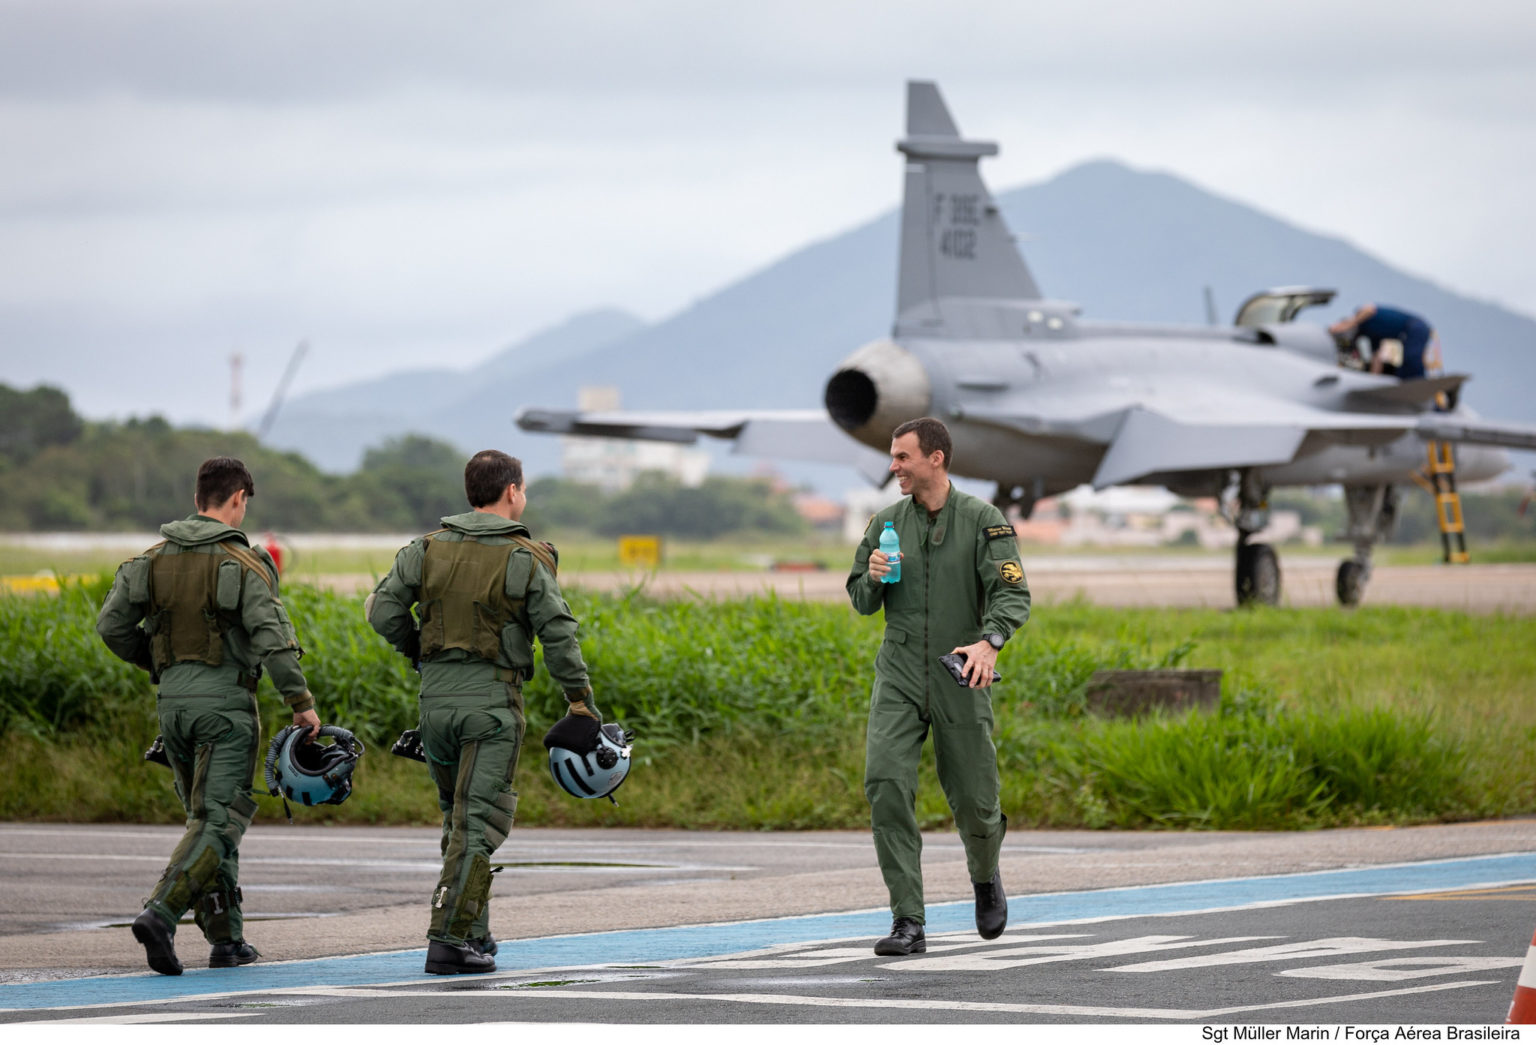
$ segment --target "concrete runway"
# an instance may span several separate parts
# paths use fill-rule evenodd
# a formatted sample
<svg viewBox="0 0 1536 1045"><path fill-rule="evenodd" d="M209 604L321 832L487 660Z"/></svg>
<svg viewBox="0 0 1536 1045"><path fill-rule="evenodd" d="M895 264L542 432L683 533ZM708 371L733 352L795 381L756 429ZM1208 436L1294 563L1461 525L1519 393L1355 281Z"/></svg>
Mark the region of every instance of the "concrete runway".
<svg viewBox="0 0 1536 1045"><path fill-rule="evenodd" d="M1003 874L1011 895L1010 931L989 944L975 936L962 850L953 833L928 835L923 859L929 892L929 953L902 959L875 958L869 947L890 925L871 843L863 832L757 834L622 830L516 830L499 854L491 924L503 947L493 976L440 978L422 975L426 902L437 873L437 832L428 829L310 828L257 823L241 849L249 937L264 961L236 971L195 968L207 951L190 923L178 934L184 977L149 974L127 928L180 832L170 827L0 824L0 1021L414 1023L503 1021L744 1024L790 1022L1233 1023L1499 1023L1505 1015L1536 919L1536 819L1399 829L1271 833L1011 832L1004 846Z"/></svg>

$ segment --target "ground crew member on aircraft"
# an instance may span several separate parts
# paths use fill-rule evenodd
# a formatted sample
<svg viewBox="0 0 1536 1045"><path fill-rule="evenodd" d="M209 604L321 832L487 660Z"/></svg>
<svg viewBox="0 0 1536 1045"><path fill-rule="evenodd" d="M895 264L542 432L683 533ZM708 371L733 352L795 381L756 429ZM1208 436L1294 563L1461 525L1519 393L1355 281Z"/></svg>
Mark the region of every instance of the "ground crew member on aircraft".
<svg viewBox="0 0 1536 1045"><path fill-rule="evenodd" d="M938 775L963 843L976 899L976 925L984 939L995 939L1006 926L1007 906L999 870L999 853L1007 824L1000 805L990 686L998 650L1029 618L1030 598L1013 530L996 506L954 488L948 477L952 440L941 421L925 417L899 425L893 433L890 467L906 497L875 515L866 529L846 584L854 608L863 615L885 608L885 632L877 658L869 716L865 781L877 856L890 897L893 932L875 945L875 954L901 955L925 951L921 839L915 815L915 795L922 744L932 730ZM891 566L877 544L886 521L894 521L901 545L900 582L882 583ZM964 654L969 687L960 687L937 658L952 652Z"/></svg>
<svg viewBox="0 0 1536 1045"><path fill-rule="evenodd" d="M132 929L154 971L173 976L183 971L172 942L180 918L188 908L211 946L209 967L231 967L253 963L260 954L244 940L237 848L257 808L251 785L258 755L260 724L255 693L264 666L293 714L293 723L317 734L321 725L298 661L302 652L278 592L278 572L264 548L251 546L241 527L255 484L242 461L224 456L204 461L198 472L195 491L196 515L160 527L165 540L121 565L97 619L97 632L116 656L149 672L158 685L157 709L161 736L175 776L175 788L188 813L187 830Z"/></svg>
<svg viewBox="0 0 1536 1045"><path fill-rule="evenodd" d="M1347 337L1352 341L1362 336L1369 340L1372 352L1370 366L1371 373L1395 373L1401 380L1426 377L1425 351L1434 331L1420 316L1393 307L1368 303L1361 306L1354 314L1331 325L1328 330L1337 337ZM1402 363L1391 370L1384 359L1382 341L1391 339L1402 344Z"/></svg>
<svg viewBox="0 0 1536 1045"><path fill-rule="evenodd" d="M444 528L412 541L397 554L393 567L366 601L368 623L419 667L421 738L443 815L442 874L432 895L426 972L441 974L494 972L496 943L489 930L490 858L512 829L517 796L512 786L525 726L522 686L534 669L532 638L539 638L547 668L569 701L569 713L558 726L568 735L586 735L595 750L600 720L577 639L577 624L556 582L557 557L552 546L533 540L520 520L527 503L521 462L498 450L476 453L465 468L465 490L472 511L441 519Z"/></svg>

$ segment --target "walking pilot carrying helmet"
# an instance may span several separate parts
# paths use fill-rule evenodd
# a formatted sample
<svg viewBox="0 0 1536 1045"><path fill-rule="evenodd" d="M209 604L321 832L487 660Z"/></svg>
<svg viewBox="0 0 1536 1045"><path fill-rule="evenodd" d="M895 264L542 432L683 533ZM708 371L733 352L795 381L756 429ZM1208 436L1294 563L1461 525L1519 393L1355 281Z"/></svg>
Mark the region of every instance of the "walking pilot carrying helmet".
<svg viewBox="0 0 1536 1045"><path fill-rule="evenodd" d="M464 470L465 495L471 510L442 518L442 528L415 539L398 552L393 567L364 603L368 623L420 670L419 722L395 747L402 756L424 759L443 814L443 868L429 902L425 972L440 975L493 973L497 945L490 931L493 855L512 831L518 796L513 783L527 724L522 686L533 677L535 640L543 650L543 668L566 697L565 729L582 738L596 734L603 724L577 637L578 623L557 584L558 559L553 546L535 539L521 520L528 503L521 462L500 450L483 450L470 459Z"/></svg>
<svg viewBox="0 0 1536 1045"><path fill-rule="evenodd" d="M258 808L250 785L260 758L260 714L256 699L259 678L267 672L291 714L293 733L315 735L323 728L299 662L302 650L279 593L279 575L267 551L250 542L242 527L256 485L247 467L236 458L214 457L197 469L193 515L161 526L162 541L121 565L96 620L96 631L115 656L146 671L157 687L156 716L160 737L146 757L168 766L187 816L186 830L131 930L151 969L164 975L181 975L184 967L176 952L175 937L183 915L189 911L208 945L210 968L232 968L256 962L260 953L245 940L238 848Z"/></svg>

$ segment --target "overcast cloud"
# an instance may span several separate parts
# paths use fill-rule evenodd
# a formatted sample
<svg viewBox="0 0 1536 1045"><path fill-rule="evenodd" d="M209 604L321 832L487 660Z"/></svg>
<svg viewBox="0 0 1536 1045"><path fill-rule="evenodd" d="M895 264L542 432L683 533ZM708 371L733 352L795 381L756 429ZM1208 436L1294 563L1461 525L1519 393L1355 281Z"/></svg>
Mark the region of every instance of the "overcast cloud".
<svg viewBox="0 0 1536 1045"><path fill-rule="evenodd" d="M297 340L314 344L295 385L299 392L408 366L469 363L582 308L617 305L654 321L807 243L839 233L897 203L904 79L937 79L964 132L1003 145L983 169L994 190L1042 179L1083 160L1111 156L1143 168L1165 170L1309 228L1342 236L1388 262L1462 291L1536 315L1536 203L1528 187L1536 149L1536 7L1526 2L1290 2L1279 6L1184 0L1156 4L984 2L630 2L83 0L0 0L0 381L62 384L92 417L160 411L177 420L225 421L230 352L246 354L246 412L261 410Z"/></svg>

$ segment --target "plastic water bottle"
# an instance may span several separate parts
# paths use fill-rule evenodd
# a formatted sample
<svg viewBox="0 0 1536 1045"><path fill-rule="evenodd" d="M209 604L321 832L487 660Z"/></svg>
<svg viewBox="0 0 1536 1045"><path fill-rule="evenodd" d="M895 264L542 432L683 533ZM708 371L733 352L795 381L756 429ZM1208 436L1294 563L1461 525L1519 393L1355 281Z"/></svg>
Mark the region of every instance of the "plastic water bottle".
<svg viewBox="0 0 1536 1045"><path fill-rule="evenodd" d="M892 521L887 521L879 540L879 550L885 554L890 562L891 570L881 580L885 583L896 583L900 581L901 565L901 554L898 535Z"/></svg>

